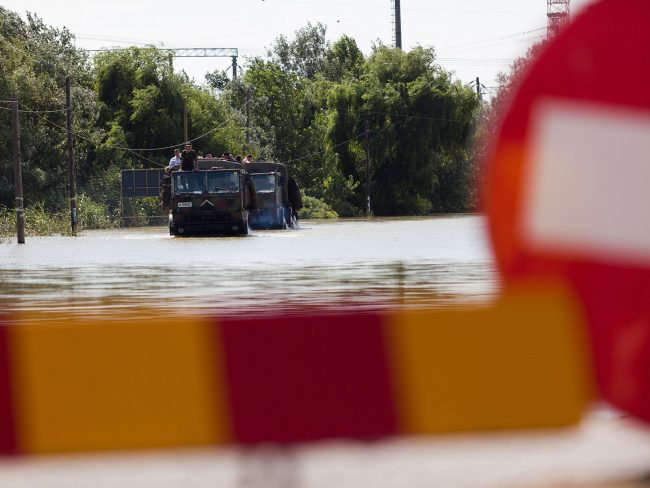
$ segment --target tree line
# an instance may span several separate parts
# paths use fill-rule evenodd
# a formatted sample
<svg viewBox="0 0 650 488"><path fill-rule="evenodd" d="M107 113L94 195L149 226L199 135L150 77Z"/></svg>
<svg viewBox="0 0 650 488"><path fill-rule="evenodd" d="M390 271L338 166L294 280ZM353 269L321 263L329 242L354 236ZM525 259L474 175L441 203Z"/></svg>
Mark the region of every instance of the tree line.
<svg viewBox="0 0 650 488"><path fill-rule="evenodd" d="M174 70L172 57L154 47L123 49L98 53L92 57L77 47L70 31L47 26L37 15L28 14L24 21L15 13L0 7L0 54L5 63L0 75L0 100L8 100L15 91L19 96L21 109L23 172L26 205L37 203L55 212L66 207L66 148L64 80L67 75L73 76L73 120L78 190L89 201L114 214L119 206L120 169L162 167L174 151L166 148L183 140L183 99L188 99L189 137L203 154L247 154L288 163L305 194L323 201L344 217L364 213L366 188L366 157L372 209L376 215L407 215L474 210L476 203L475 181L479 166L472 147L483 108L475 93L437 63L434 49L418 47L406 52L379 44L365 57L352 37L344 36L332 43L327 40L325 26L308 24L290 38L279 36L265 55L247 60L243 76L231 81L222 70L209 73L201 84ZM6 104L0 104L0 146L6 156L0 160L0 205L13 205L11 114ZM247 114L250 126L247 138Z"/></svg>

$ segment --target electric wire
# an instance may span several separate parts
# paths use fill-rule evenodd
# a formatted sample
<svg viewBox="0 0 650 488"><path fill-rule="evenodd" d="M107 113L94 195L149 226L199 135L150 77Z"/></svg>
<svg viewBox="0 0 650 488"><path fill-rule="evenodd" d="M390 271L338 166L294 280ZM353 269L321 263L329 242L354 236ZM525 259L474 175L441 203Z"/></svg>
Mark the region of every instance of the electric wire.
<svg viewBox="0 0 650 488"><path fill-rule="evenodd" d="M40 114L36 113L36 115L47 123L54 127L58 128L80 139L96 144L96 142L89 138L77 133L73 131L68 131L67 127L64 127L53 122L48 119ZM130 153L144 161L148 162L161 167L165 167L166 165L152 160L135 152L136 150L121 146L106 145L106 147L110 149L114 149L123 150Z"/></svg>
<svg viewBox="0 0 650 488"><path fill-rule="evenodd" d="M466 121L441 117L422 116L405 114L399 114L387 112L379 112L373 111L369 114L382 115L386 115L400 117L423 119L442 121L449 122L465 123ZM358 134L347 140L332 146L331 150L349 143L361 137L376 131L377 130L372 129ZM311 153L304 156L286 161L287 164L306 159L323 153L328 149L322 149L324 150Z"/></svg>
<svg viewBox="0 0 650 488"><path fill-rule="evenodd" d="M119 145L105 145L106 148L126 151L147 162L163 167L167 165L152 160L135 152L138 151L160 151L168 149L176 148L184 143L178 143L171 146L156 148L131 148ZM18 110L24 113L31 113L36 115L47 123L68 133L67 127L61 126L41 115L44 111L24 110ZM185 142L193 142L199 140L220 129L228 122L224 120L224 122L215 127L207 132ZM74 136L92 143L93 144L97 143L91 139L73 131L69 132ZM243 110L253 99L246 101L242 106L238 108L239 111ZM14 109L5 107L0 107L0 109L10 111ZM15 101L8 101L0 100L0 102L9 102L13 103ZM64 111L68 109L63 109Z"/></svg>
<svg viewBox="0 0 650 488"><path fill-rule="evenodd" d="M330 148L327 148L320 151L317 151L298 158L292 159L285 162L288 164L298 161L310 158L314 156L319 155L323 153ZM373 132L373 130L368 130L370 131L365 131L345 141L335 145L330 149L334 149L349 143L365 135Z"/></svg>
<svg viewBox="0 0 650 488"><path fill-rule="evenodd" d="M444 117L438 117L417 115L407 114L403 114L387 112L377 112L373 111L368 113L379 115L384 115L396 117L414 118L418 119L433 120L437 121L448 122L465 123L466 121L461 120L457 119L453 119Z"/></svg>
<svg viewBox="0 0 650 488"><path fill-rule="evenodd" d="M180 142L169 146L164 147L152 148L128 148L120 146L116 146L116 148L127 150L138 151L149 151L151 152L177 148L178 147L189 142L194 142L203 138L209 135L222 128L226 125L228 121L225 121L220 124L212 129L194 138L187 141ZM244 104L237 108L237 111L240 111L246 108L249 103L252 103L253 99L252 98L244 103Z"/></svg>
<svg viewBox="0 0 650 488"><path fill-rule="evenodd" d="M49 113L63 113L67 111L69 109L65 108L61 108L63 109L40 110L34 110L18 109L18 112L23 113L31 113L35 114L40 113L40 114ZM9 103L13 104L15 102L12 100L0 100L0 103ZM10 110L14 110L11 108L0 107L0 109Z"/></svg>
<svg viewBox="0 0 650 488"><path fill-rule="evenodd" d="M521 36L535 33L539 31L547 29L547 26L541 27L525 31L515 33L503 36L492 38L469 41L453 45L440 46L435 49L442 51L455 50L463 49L467 46L472 46L478 44L491 43L497 41L507 40Z"/></svg>

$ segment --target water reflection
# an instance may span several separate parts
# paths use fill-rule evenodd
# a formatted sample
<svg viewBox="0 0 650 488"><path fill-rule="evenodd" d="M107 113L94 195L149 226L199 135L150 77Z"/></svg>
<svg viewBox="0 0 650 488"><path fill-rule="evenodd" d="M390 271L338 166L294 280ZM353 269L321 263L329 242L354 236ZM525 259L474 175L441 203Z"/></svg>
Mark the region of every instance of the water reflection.
<svg viewBox="0 0 650 488"><path fill-rule="evenodd" d="M373 264L359 263L343 266L306 266L285 270L263 269L220 268L218 272L200 267L185 267L181 270L166 266L149 267L145 270L135 266L119 268L110 266L70 269L66 268L39 270L1 270L0 294L13 310L43 310L116 308L142 303L155 308L199 312L213 309L221 315L238 315L252 309L259 313L281 311L301 313L313 308L326 309L336 308L381 310L394 308L398 304L445 306L462 301L482 301L490 299L496 293L497 283L491 263L442 263L430 262L406 263L400 261Z"/></svg>
<svg viewBox="0 0 650 488"><path fill-rule="evenodd" d="M88 313L115 311L141 304L175 313L203 313L207 310L226 316L250 313L304 313L310 310L348 309L353 311L393 309L397 307L443 307L462 302L483 302L495 296L500 285L486 249L482 218L465 217L458 219L438 219L308 224L298 231L261 232L248 239L172 239L159 229L90 233L80 238L46 238L29 242L25 248L0 246L5 258L0 266L0 300L12 310L66 310Z"/></svg>

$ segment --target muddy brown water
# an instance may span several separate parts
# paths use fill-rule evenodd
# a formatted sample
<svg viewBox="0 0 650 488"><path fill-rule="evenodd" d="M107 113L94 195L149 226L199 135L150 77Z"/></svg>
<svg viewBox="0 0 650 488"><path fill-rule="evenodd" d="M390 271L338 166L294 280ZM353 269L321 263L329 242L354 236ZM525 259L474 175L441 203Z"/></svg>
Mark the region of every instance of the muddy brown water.
<svg viewBox="0 0 650 488"><path fill-rule="evenodd" d="M443 307L462 302L484 302L498 294L499 284L489 249L484 218L480 216L453 216L436 218L306 221L296 230L255 231L247 237L217 238L172 238L163 227L84 232L78 237L30 237L25 245L19 246L13 241L0 244L0 300L11 310L67 310L79 313L106 313L135 304L166 309L175 313L201 313L212 311L220 315L240 315L244 313L302 313L319 309L343 309L353 311L393 309L399 307Z"/></svg>

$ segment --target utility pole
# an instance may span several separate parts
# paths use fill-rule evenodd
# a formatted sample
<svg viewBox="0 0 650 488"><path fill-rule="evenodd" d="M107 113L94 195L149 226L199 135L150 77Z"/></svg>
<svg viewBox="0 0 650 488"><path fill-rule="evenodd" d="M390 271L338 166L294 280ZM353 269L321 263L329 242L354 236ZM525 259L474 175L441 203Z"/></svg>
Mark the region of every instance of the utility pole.
<svg viewBox="0 0 650 488"><path fill-rule="evenodd" d="M237 60L238 60L237 56L232 56L232 67L233 79L237 79L238 74L237 71L238 66L237 64Z"/></svg>
<svg viewBox="0 0 650 488"><path fill-rule="evenodd" d="M482 93L481 88L480 79L478 76L476 79L476 90L479 100L482 100Z"/></svg>
<svg viewBox="0 0 650 488"><path fill-rule="evenodd" d="M400 0L394 0L394 22L395 24L394 29L395 43L395 47L402 50L402 45L401 22L401 15Z"/></svg>
<svg viewBox="0 0 650 488"><path fill-rule="evenodd" d="M183 96L183 114L184 136L183 136L185 145L189 140L188 129L188 113L187 104L188 100L187 96Z"/></svg>
<svg viewBox="0 0 650 488"><path fill-rule="evenodd" d="M21 166L20 122L19 117L18 98L15 92L12 98L12 115L13 137L13 156L14 170L15 192L16 223L17 235L17 241L20 245L25 243L25 216L23 196L22 171Z"/></svg>
<svg viewBox="0 0 650 488"><path fill-rule="evenodd" d="M249 144L250 142L250 107L252 95L252 87L248 85L247 90L246 115L246 143Z"/></svg>
<svg viewBox="0 0 650 488"><path fill-rule="evenodd" d="M65 82L66 104L66 116L67 138L68 173L70 210L71 222L71 230L74 235L76 231L77 215L75 185L75 173L74 152L72 126L72 114L71 91L71 83L70 76L66 76Z"/></svg>
<svg viewBox="0 0 650 488"><path fill-rule="evenodd" d="M366 118L365 123L365 136L366 156L365 160L366 166L366 173L365 194L366 198L365 215L369 217L371 210L369 190L369 151L369 136L370 130L369 126L369 122Z"/></svg>

